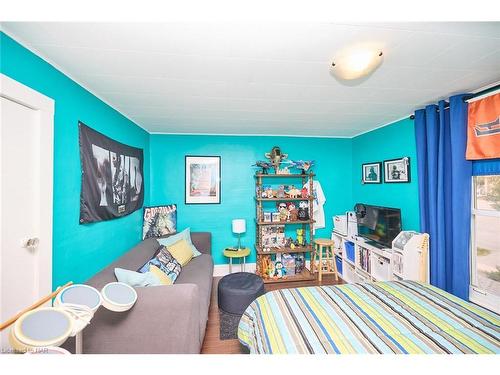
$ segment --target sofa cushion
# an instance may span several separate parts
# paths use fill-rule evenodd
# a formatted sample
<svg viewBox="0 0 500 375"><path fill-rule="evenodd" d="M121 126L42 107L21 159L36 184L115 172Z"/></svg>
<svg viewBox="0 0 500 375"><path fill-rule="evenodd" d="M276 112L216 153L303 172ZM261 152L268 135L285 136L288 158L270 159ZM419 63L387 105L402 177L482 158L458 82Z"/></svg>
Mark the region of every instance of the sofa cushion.
<svg viewBox="0 0 500 375"><path fill-rule="evenodd" d="M133 287L137 287L158 286L162 284L158 278L151 272L141 273L133 271L120 268L115 268L114 271L117 281L122 282Z"/></svg>
<svg viewBox="0 0 500 375"><path fill-rule="evenodd" d="M168 250L172 255L183 267L186 266L193 257L193 254L189 245L187 241L182 239L168 246Z"/></svg>
<svg viewBox="0 0 500 375"><path fill-rule="evenodd" d="M150 271L150 266L153 265L159 268L166 276L170 278L172 283L174 283L181 272L182 266L164 246L160 246L155 257L151 259L138 270L139 272L144 273Z"/></svg>
<svg viewBox="0 0 500 375"><path fill-rule="evenodd" d="M149 273L153 274L156 278L157 277L160 282L161 285L172 285L173 283L171 279L162 271L156 266L150 263L149 268Z"/></svg>
<svg viewBox="0 0 500 375"><path fill-rule="evenodd" d="M177 234L169 236L170 237L164 238L159 238L158 241L160 244L166 246L167 248L182 239L186 240L191 249L194 258L195 257L202 255L201 254L194 245L191 238L190 228L186 228L181 232Z"/></svg>
<svg viewBox="0 0 500 375"><path fill-rule="evenodd" d="M203 253L201 256L194 258L183 268L182 272L178 278L176 284L194 284L198 287L199 291L200 327L200 345L202 344L205 332L211 295L214 264L211 256Z"/></svg>

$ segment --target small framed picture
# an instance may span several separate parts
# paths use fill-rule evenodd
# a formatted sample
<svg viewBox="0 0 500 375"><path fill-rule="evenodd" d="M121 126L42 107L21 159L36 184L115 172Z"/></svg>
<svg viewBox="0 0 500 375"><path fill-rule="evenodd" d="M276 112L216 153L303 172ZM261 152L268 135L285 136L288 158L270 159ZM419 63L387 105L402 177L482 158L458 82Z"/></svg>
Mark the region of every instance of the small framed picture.
<svg viewBox="0 0 500 375"><path fill-rule="evenodd" d="M362 164L362 183L365 184L379 184L382 182L381 179L381 173L382 163L380 162L374 162L372 163L368 163Z"/></svg>
<svg viewBox="0 0 500 375"><path fill-rule="evenodd" d="M272 213L270 212L264 212L263 215L264 222L272 222Z"/></svg>
<svg viewBox="0 0 500 375"><path fill-rule="evenodd" d="M220 204L221 200L221 156L185 156L185 204Z"/></svg>
<svg viewBox="0 0 500 375"><path fill-rule="evenodd" d="M280 222L280 219L279 212L272 212L272 222Z"/></svg>
<svg viewBox="0 0 500 375"><path fill-rule="evenodd" d="M388 160L384 160L384 181L387 183L408 183L411 181L410 170L410 157L403 157L403 158Z"/></svg>

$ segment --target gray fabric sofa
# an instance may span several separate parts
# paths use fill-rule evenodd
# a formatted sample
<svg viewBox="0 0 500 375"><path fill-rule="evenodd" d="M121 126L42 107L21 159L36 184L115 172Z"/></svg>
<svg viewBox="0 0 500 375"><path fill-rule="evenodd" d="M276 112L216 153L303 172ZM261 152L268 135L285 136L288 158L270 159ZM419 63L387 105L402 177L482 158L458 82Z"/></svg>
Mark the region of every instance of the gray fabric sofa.
<svg viewBox="0 0 500 375"><path fill-rule="evenodd" d="M206 232L193 232L192 241L202 255L193 259L184 267L174 285L137 288L138 300L132 309L122 313L112 312L100 306L89 326L83 331L83 353L90 353L200 353L204 338L211 295L213 271L213 262L211 254L211 234ZM160 245L156 239L145 239L105 269L86 282L99 290L106 284L115 281L114 267L136 270L152 257Z"/></svg>

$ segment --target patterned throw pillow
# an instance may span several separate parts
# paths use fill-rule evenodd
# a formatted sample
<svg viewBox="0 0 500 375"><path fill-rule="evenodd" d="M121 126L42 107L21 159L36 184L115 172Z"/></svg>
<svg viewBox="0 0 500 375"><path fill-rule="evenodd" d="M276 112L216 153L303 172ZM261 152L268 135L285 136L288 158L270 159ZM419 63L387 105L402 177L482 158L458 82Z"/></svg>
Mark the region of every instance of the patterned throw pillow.
<svg viewBox="0 0 500 375"><path fill-rule="evenodd" d="M148 261L145 265L140 268L138 272L144 273L150 271L150 265L153 265L157 267L167 275L172 281L173 284L180 273L182 269L181 265L164 246L161 246L155 257Z"/></svg>

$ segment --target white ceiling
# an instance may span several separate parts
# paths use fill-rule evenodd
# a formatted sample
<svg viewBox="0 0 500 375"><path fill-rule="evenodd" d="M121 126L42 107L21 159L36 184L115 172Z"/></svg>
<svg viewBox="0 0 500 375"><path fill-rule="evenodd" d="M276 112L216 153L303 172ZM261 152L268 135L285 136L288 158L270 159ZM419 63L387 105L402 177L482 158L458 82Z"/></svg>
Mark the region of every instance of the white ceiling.
<svg viewBox="0 0 500 375"><path fill-rule="evenodd" d="M1 23L4 31L43 57L122 113L150 132L180 133L299 135L351 137L404 117L426 104L456 93L474 90L500 80L500 22L494 23L392 23L336 24L316 23L235 24L181 23ZM384 63L372 76L358 86L344 86L329 74L330 63L337 50L356 43L370 43L384 51Z"/></svg>

